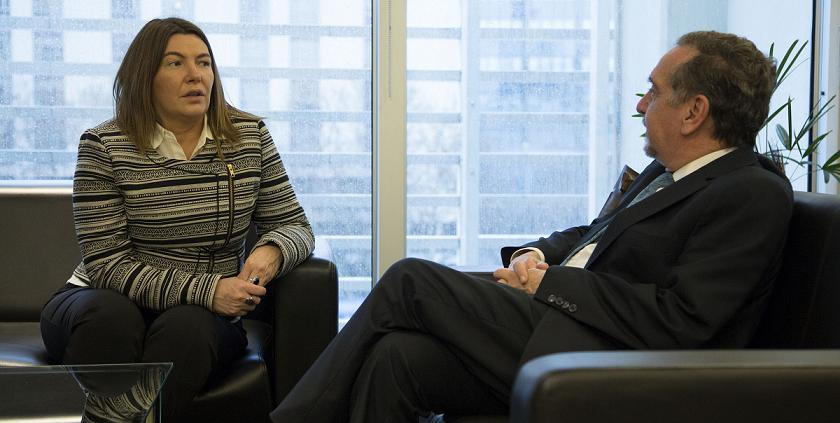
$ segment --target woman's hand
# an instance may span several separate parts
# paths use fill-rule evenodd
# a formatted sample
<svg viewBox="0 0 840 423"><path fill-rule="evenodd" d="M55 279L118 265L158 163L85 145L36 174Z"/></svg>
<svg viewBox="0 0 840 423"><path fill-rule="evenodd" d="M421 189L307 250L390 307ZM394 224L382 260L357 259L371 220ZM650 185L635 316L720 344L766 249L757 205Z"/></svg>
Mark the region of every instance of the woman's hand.
<svg viewBox="0 0 840 423"><path fill-rule="evenodd" d="M280 248L272 244L267 244L256 248L251 252L238 276L240 279L264 286L270 282L276 275L282 262L282 254Z"/></svg>
<svg viewBox="0 0 840 423"><path fill-rule="evenodd" d="M238 277L231 277L219 280L214 295L212 306L212 311L220 315L231 316L242 316L253 310L261 302L261 297L265 295L266 289L262 286L256 285Z"/></svg>

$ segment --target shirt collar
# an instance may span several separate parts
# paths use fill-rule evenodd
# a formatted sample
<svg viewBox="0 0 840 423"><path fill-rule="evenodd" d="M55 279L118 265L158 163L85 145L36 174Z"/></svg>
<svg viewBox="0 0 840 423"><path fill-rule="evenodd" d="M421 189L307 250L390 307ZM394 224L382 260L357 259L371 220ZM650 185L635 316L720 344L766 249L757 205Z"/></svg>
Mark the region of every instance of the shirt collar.
<svg viewBox="0 0 840 423"><path fill-rule="evenodd" d="M152 136L151 145L152 148L157 149L164 141L177 143L177 140L172 132L163 127L158 123L156 121L156 129ZM202 133L199 139L199 145L197 148L204 145L207 139L211 140L215 139L207 123L207 117L205 114L203 121L203 128Z"/></svg>
<svg viewBox="0 0 840 423"><path fill-rule="evenodd" d="M737 149L737 147L730 147L718 150L700 157L690 162L673 172L673 178L675 182L682 178L683 178L696 171L717 159Z"/></svg>

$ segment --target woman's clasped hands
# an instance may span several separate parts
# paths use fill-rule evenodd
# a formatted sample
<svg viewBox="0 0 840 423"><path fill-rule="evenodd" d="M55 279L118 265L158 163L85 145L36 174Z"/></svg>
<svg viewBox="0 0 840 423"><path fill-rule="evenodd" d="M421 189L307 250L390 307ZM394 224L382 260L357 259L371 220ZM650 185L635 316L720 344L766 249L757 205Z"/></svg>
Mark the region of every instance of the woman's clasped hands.
<svg viewBox="0 0 840 423"><path fill-rule="evenodd" d="M267 244L254 249L249 256L240 272L237 276L220 279L215 292L212 307L213 312L221 315L232 316L242 316L254 310L266 293L265 285L274 278L278 271L282 260L281 250L276 246Z"/></svg>

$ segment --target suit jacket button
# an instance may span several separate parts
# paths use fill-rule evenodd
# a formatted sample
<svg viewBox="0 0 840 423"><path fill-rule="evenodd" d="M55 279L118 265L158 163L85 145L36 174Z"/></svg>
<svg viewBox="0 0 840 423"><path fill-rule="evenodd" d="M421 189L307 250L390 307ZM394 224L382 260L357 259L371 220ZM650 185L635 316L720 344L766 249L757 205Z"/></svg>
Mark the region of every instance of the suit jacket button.
<svg viewBox="0 0 840 423"><path fill-rule="evenodd" d="M570 304L568 308L569 312L573 312L572 313L576 312L578 308L576 304Z"/></svg>
<svg viewBox="0 0 840 423"><path fill-rule="evenodd" d="M547 301L550 303L554 303L556 299L556 296L554 294L550 294L547 298Z"/></svg>

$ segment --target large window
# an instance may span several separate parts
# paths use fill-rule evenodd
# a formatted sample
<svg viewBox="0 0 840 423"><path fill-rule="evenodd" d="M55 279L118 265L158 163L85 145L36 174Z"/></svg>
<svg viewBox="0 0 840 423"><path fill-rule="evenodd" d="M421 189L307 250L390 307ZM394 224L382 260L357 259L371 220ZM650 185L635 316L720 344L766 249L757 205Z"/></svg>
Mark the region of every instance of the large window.
<svg viewBox="0 0 840 423"><path fill-rule="evenodd" d="M195 22L208 34L221 74L227 99L235 106L264 117L316 234L316 253L337 262L340 274L342 319L346 319L371 287L371 2L360 0L244 0L240 1L122 0L13 0L0 2L0 77L0 181L15 185L31 179L69 185L74 170L76 149L81 132L113 116L112 81L124 53L139 28L151 18L177 15Z"/></svg>
<svg viewBox="0 0 840 423"><path fill-rule="evenodd" d="M494 266L499 264L498 250L501 246L521 244L559 228L583 224L590 218L598 200L605 198L610 181L617 174L620 144L618 134L619 99L616 44L616 6L610 2L536 0L526 1L467 0L461 2L409 0L408 17L408 195L407 220L408 254L452 265Z"/></svg>
<svg viewBox="0 0 840 423"><path fill-rule="evenodd" d="M765 52L774 43L777 58L793 40L811 41L811 5L744 0L697 2L670 0L622 1L573 0L408 0L407 85L407 254L453 265L488 268L498 267L500 246L521 244L556 230L583 224L596 216L623 164L640 171L650 160L642 154L642 120L633 117L638 93L646 91L649 72L683 32L706 29L737 33L753 40ZM805 113L809 102L810 59L800 56L797 68L773 99L778 105L792 95L797 117ZM793 173L795 188L806 189L808 179Z"/></svg>
<svg viewBox="0 0 840 423"><path fill-rule="evenodd" d="M636 93L646 90L648 73L681 33L702 28L743 34L766 50L774 42L778 51L795 39L811 41L811 3L749 0L633 0L390 0L387 4L369 0L0 0L0 183L68 185L74 170L77 141L82 131L112 117L111 83L122 56L139 28L152 17L179 16L195 21L210 37L229 101L247 111L264 116L318 238L316 253L334 260L340 272L341 319L345 320L368 292L379 270L374 267L374 205L405 198L406 231L377 235L407 239L405 255L423 257L446 264L491 267L498 265L498 247L527 241L555 230L584 223L598 212L622 164L641 170L647 162L638 136L644 129L635 114ZM375 195L372 169L403 162L383 157L373 164L377 125L373 65L391 76L389 89L406 89L405 137L383 137L378 142L406 143L405 191ZM396 39L387 48L404 49L407 64L374 55L375 11L407 14L407 42ZM796 97L797 115L806 111L810 89L810 61L805 58L776 98ZM805 189L805 180L799 179L796 188Z"/></svg>

